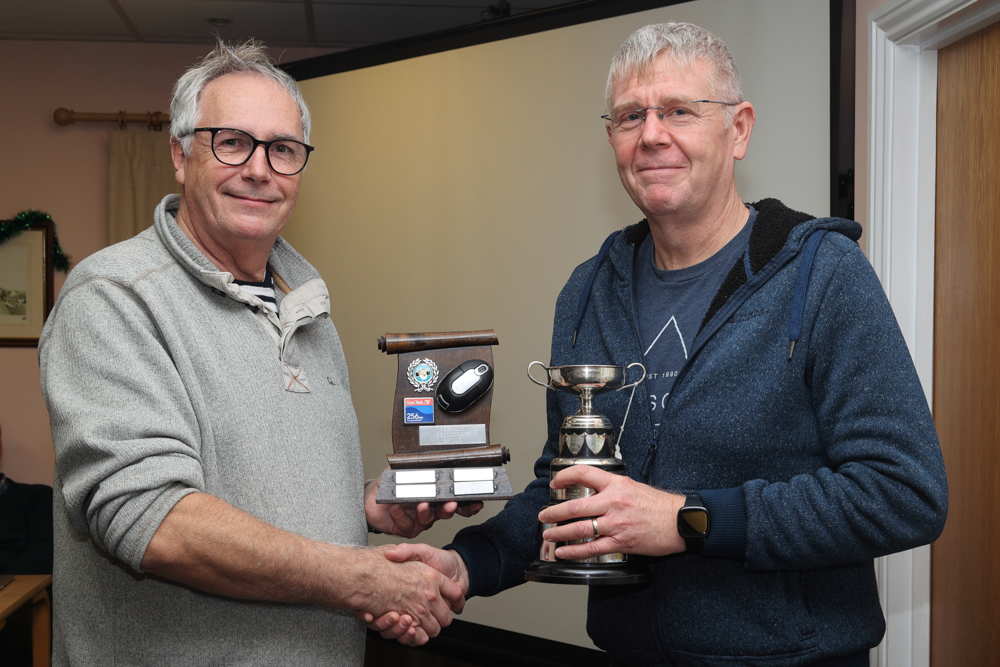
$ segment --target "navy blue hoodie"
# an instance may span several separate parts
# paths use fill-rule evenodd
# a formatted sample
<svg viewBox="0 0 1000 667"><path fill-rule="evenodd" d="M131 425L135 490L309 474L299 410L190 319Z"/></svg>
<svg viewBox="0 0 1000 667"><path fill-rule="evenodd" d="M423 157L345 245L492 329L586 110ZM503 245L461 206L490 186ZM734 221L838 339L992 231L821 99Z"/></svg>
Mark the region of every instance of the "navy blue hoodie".
<svg viewBox="0 0 1000 667"><path fill-rule="evenodd" d="M947 510L947 484L936 432L913 363L880 283L856 242L862 230L856 222L833 218L818 219L790 210L775 200L762 200L745 254L735 263L713 301L667 402L656 443L646 400L635 400L619 444L628 476L661 489L699 492L712 516L712 528L702 553L650 559L655 581L645 586L594 586L589 593L588 632L595 643L624 665L756 666L791 667L858 652L878 644L884 631L872 559L933 541L942 531ZM633 307L633 260L650 227L644 221L610 237L600 254L577 267L557 299L550 365L593 363L623 365L643 359ZM461 554L470 571L470 595L490 595L523 582L525 568L538 557L537 514L548 501L548 464L558 453L558 432L563 418L579 409L579 400L563 392L547 392L548 439L535 467L537 479L487 523L460 531L451 547ZM598 395L594 408L620 426L628 408L628 391Z"/></svg>

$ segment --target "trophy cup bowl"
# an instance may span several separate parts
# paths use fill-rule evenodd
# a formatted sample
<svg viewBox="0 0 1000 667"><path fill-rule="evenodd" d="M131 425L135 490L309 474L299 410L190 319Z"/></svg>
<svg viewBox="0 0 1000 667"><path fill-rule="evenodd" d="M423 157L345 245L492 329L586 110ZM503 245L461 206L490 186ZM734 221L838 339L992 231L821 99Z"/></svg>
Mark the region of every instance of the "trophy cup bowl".
<svg viewBox="0 0 1000 667"><path fill-rule="evenodd" d="M583 393L584 388L588 389L594 394L624 388L626 375L626 367L616 366L588 365L571 365L546 368L540 361L529 364L529 378L537 384L576 393ZM536 364L540 365L547 370L549 377L549 383L541 383L530 375L530 368Z"/></svg>
<svg viewBox="0 0 1000 667"><path fill-rule="evenodd" d="M528 376L535 383L546 388L576 394L581 400L581 409L564 419L559 433L559 455L550 463L550 478L572 465L593 465L614 474L624 475L626 467L617 452L617 436L611 420L593 411L592 399L601 393L633 388L645 379L645 367L637 362L625 366L603 365L573 365L549 367L534 360L528 367ZM528 581L590 585L635 584L648 582L651 576L647 565L631 560L627 554L615 553L584 559L560 559L553 555L557 546L584 543L598 538L591 537L555 544L541 540L540 559L530 565L525 576ZM588 497L597 493L594 489L578 484L562 489L550 489L550 506L571 499ZM534 365L542 366L548 374L548 382L541 382L530 374ZM627 385L627 373L634 366L643 370L639 381ZM540 523L538 536L552 525ZM589 521L595 517L583 517L569 521Z"/></svg>

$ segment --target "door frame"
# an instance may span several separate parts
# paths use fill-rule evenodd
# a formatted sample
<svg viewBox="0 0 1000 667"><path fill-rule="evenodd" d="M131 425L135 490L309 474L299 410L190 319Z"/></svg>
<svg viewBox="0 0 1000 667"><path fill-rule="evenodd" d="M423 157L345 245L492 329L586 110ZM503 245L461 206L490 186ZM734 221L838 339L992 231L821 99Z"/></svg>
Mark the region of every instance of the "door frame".
<svg viewBox="0 0 1000 667"><path fill-rule="evenodd" d="M888 0L868 14L868 204L868 254L892 306L917 369L928 403L932 406L933 370L937 59L938 50L1000 19L1000 0ZM930 596L931 582L930 545L877 559L875 570L888 629L882 643L873 651L871 664L880 667L928 667L930 662Z"/></svg>

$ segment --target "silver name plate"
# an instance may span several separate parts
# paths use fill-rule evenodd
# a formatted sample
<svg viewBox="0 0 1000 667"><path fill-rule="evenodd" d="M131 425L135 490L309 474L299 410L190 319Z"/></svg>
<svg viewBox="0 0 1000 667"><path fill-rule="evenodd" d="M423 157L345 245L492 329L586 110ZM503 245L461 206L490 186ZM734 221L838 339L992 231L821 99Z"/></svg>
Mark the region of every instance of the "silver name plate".
<svg viewBox="0 0 1000 667"><path fill-rule="evenodd" d="M452 471L452 477L454 481L459 482L482 481L493 481L495 474L492 468L457 468Z"/></svg>
<svg viewBox="0 0 1000 667"><path fill-rule="evenodd" d="M484 445L488 444L486 437L486 424L467 424L461 425L419 426L419 445L424 446Z"/></svg>
<svg viewBox="0 0 1000 667"><path fill-rule="evenodd" d="M489 481L482 481L454 482L454 496L471 495L485 495L495 493L495 488L494 484L492 480Z"/></svg>
<svg viewBox="0 0 1000 667"><path fill-rule="evenodd" d="M397 485L395 489L395 496L402 499L415 498L432 498L437 496L436 484L407 484L405 485Z"/></svg>
<svg viewBox="0 0 1000 667"><path fill-rule="evenodd" d="M394 471L394 475L396 484L421 484L434 483L436 480L436 471L432 469L425 469L421 470L402 470Z"/></svg>

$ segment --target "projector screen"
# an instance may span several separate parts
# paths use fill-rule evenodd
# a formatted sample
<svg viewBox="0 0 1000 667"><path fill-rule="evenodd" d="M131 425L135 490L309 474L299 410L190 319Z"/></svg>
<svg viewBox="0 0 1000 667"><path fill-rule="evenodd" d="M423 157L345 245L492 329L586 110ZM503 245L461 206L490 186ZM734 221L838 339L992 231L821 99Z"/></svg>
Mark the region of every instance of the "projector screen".
<svg viewBox="0 0 1000 667"><path fill-rule="evenodd" d="M343 340L360 427L366 475L373 478L387 463L397 361L377 351L376 339L385 333L494 329L497 335L491 441L512 451L508 469L515 491L527 485L546 436L544 391L524 376L530 360L548 361L552 319L557 294L575 266L593 256L607 234L643 218L621 186L602 120L605 82L611 58L623 40L638 27L653 22L693 21L727 41L742 75L745 97L755 104L757 117L747 157L737 165L737 187L744 202L775 196L793 208L822 216L829 212L829 5L828 0L701 0L304 81L301 86L314 120L310 143L317 148L304 175L299 205L283 235L320 271L330 289L333 320ZM531 583L468 603L463 620L592 648L585 631L587 587ZM417 539L443 547L460 527L478 523L502 508L494 501L478 517L440 522ZM398 541L373 535L372 544Z"/></svg>

